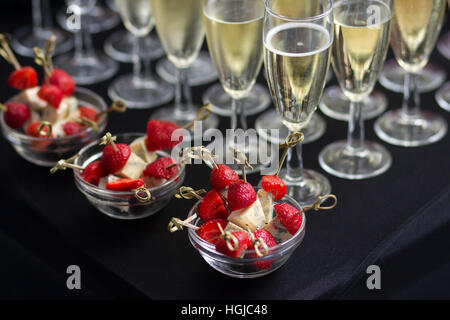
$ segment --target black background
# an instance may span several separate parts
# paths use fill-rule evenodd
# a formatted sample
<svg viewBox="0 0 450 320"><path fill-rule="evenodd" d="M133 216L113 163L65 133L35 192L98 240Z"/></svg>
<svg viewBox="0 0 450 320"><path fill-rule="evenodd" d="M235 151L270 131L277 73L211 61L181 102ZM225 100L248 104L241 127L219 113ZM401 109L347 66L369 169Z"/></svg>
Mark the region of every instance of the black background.
<svg viewBox="0 0 450 320"><path fill-rule="evenodd" d="M165 230L171 216L185 216L192 203L186 200L174 200L163 210L153 217L136 221L119 221L107 217L93 208L76 188L70 171L50 175L48 169L35 166L19 157L5 139L1 138L0 195L0 298L81 299L139 298L167 299L367 299L450 298L450 179L449 134L442 141L430 146L409 149L386 145L393 157L393 166L382 176L362 181L348 181L327 175L340 202L337 208L330 213L308 213L306 238L287 263L279 270L263 278L249 280L228 278L209 267L192 247L184 232L171 234ZM328 129L320 140L304 146L305 167L321 171L317 159L318 152L329 143L346 137L347 123L326 118ZM0 8L0 31L9 33L32 20L29 1L2 1ZM123 115L110 115L108 130L115 133L143 130L152 110L139 111L131 110ZM208 167L191 165L188 169L185 185L208 188ZM69 291L66 287L66 267L73 263L82 268L82 291ZM372 264L380 265L382 272L382 291L369 291L366 287L366 267ZM15 92L5 85L11 67L3 60L0 64L1 83L0 100L5 101ZM450 114L439 108L432 93L422 94L422 108L442 114L450 123ZM387 95L390 109L401 107L401 94L390 92L379 86L380 90ZM110 80L89 87L111 102L106 93ZM211 84L193 88L194 101L200 105L202 94ZM379 142L373 131L373 121L366 121L366 138ZM449 63L436 51L431 58L449 71ZM100 50L109 31L94 36L94 42ZM131 73L131 64L121 64L119 74ZM221 118L221 129L227 128L230 119ZM32 64L32 60L18 56L23 65ZM60 8L62 1L53 1L53 12ZM260 180L260 175L248 177L255 184ZM249 125L253 125L256 117L249 117ZM446 24L442 32L449 31Z"/></svg>

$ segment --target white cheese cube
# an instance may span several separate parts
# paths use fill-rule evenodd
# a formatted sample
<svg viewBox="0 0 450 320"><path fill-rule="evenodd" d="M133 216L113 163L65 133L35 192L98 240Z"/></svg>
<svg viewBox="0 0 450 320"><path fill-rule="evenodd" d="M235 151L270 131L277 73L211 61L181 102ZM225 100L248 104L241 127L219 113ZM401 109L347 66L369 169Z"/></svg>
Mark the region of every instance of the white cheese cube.
<svg viewBox="0 0 450 320"><path fill-rule="evenodd" d="M15 100L22 103L26 104L31 110L36 111L42 110L46 108L48 104L45 100L41 99L37 94L38 90L39 92L40 87L33 87L35 88L30 88L22 91L17 97Z"/></svg>
<svg viewBox="0 0 450 320"><path fill-rule="evenodd" d="M64 133L63 124L66 122L64 121L56 121L52 126L52 132L54 137L61 137L65 136L65 131Z"/></svg>
<svg viewBox="0 0 450 320"><path fill-rule="evenodd" d="M123 176L121 177L132 179L137 179L141 177L144 170L146 166L146 163L139 157L133 152L131 152L131 154L124 167L119 171L114 173L116 175Z"/></svg>
<svg viewBox="0 0 450 320"><path fill-rule="evenodd" d="M264 214L266 218L266 223L270 222L273 218L274 217L273 202L273 197L271 193L267 193L265 190L261 189L257 191L258 199L259 199L264 212Z"/></svg>
<svg viewBox="0 0 450 320"><path fill-rule="evenodd" d="M135 139L130 145L129 145L132 151L133 152L147 163L151 163L157 159L157 155L156 152L151 152L147 150L146 143L146 136Z"/></svg>
<svg viewBox="0 0 450 320"><path fill-rule="evenodd" d="M257 199L254 203L247 207L242 209L233 211L228 217L228 221L232 222L245 230L249 229L252 233L258 228L262 228L265 224L266 219L259 199Z"/></svg>
<svg viewBox="0 0 450 320"><path fill-rule="evenodd" d="M44 109L42 119L49 122L54 123L60 121L79 118L78 104L78 100L74 97L67 97L63 98L57 110L53 106L49 106Z"/></svg>
<svg viewBox="0 0 450 320"><path fill-rule="evenodd" d="M245 230L237 225L231 222L228 222L228 223L225 228L224 230L225 232L229 231L230 232L234 232L241 231L248 232L248 230Z"/></svg>
<svg viewBox="0 0 450 320"><path fill-rule="evenodd" d="M275 239L277 243L281 243L291 238L292 236L287 229L283 225L278 217L274 217L269 223L265 225L264 229L270 232Z"/></svg>

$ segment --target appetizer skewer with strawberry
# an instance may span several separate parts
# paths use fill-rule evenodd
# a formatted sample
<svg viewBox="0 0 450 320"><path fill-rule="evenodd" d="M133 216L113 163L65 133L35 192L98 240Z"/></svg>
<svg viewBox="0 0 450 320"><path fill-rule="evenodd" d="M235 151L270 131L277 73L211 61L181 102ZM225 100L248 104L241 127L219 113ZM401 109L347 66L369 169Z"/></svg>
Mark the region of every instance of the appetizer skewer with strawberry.
<svg viewBox="0 0 450 320"><path fill-rule="evenodd" d="M8 86L21 91L8 103L0 108L4 110L3 115L5 122L11 129L23 131L27 135L44 138L53 138L73 136L82 132L91 126L95 131L99 130L97 123L105 112L99 113L95 107L82 105L73 94L76 88L75 82L70 75L61 69L54 69L51 58L54 49L55 37L51 37L45 46L44 51L36 47L34 49L36 63L44 69L44 79L41 85L39 86L37 73L35 69L29 66L21 67L9 46L6 35L0 34L0 55L16 69L9 77ZM49 128L50 134L46 134L37 129L43 125ZM124 104L119 108L108 109L108 111L125 111Z"/></svg>
<svg viewBox="0 0 450 320"><path fill-rule="evenodd" d="M293 133L281 147L286 149L282 156L277 173L272 176L263 176L262 188L257 193L252 185L246 181L245 167L249 167L245 157L242 153L235 150L235 158L242 166L242 179L230 168L225 165L216 165L213 160L213 156L203 149L203 159L213 164L213 169L210 176L210 183L213 188L203 197L191 188L182 187L176 197L179 198L200 200L196 210L203 223L199 227L190 223L198 217L195 213L185 220L172 218L168 228L172 232L180 230L184 227L192 228L200 238L215 245L217 251L233 258L254 258L271 253L271 248L286 241L296 234L302 225L302 213L312 209L317 210L328 210L334 208L337 203L336 195L330 195L319 197L314 205L299 210L287 203L276 203L283 199L286 193L285 183L277 176L286 157L287 149L300 142L303 138L302 133ZM260 269L267 269L272 265L270 261L259 261L254 265ZM330 198L335 201L332 205L324 207L320 204Z"/></svg>

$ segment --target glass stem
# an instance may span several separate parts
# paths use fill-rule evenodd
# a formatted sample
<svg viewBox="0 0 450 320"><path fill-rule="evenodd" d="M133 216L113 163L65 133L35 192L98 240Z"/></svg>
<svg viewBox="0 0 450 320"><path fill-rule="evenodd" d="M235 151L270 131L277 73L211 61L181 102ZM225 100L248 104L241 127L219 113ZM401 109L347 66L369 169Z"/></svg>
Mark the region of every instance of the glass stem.
<svg viewBox="0 0 450 320"><path fill-rule="evenodd" d="M287 160L287 172L286 179L288 180L303 181L303 177L302 172L303 168L302 149L302 144L301 142L294 146L295 147L289 149L288 151ZM290 135L293 132L289 132Z"/></svg>
<svg viewBox="0 0 450 320"><path fill-rule="evenodd" d="M136 86L141 86L145 82L149 81L152 77L151 65L150 58L145 52L145 47L146 37L137 37L133 36L134 40L133 75L133 81Z"/></svg>
<svg viewBox="0 0 450 320"><path fill-rule="evenodd" d="M91 35L89 29L88 23L91 15L83 13L77 17L80 23L80 30L76 31L74 37L75 59L82 60L91 58L95 58L95 53L93 48Z"/></svg>
<svg viewBox="0 0 450 320"><path fill-rule="evenodd" d="M182 69L177 67L177 79L175 95L175 112L181 114L189 109L192 104L192 99L191 90L188 81L188 77L189 69L187 68Z"/></svg>
<svg viewBox="0 0 450 320"><path fill-rule="evenodd" d="M234 99L233 97L232 102L231 124L231 129L236 130L236 129L240 129L247 130L246 116L244 110L243 106L244 104L244 100L242 99Z"/></svg>
<svg viewBox="0 0 450 320"><path fill-rule="evenodd" d="M350 106L349 124L348 128L347 147L352 151L358 150L363 148L364 142L364 124L362 115L362 111L363 101L351 101Z"/></svg>
<svg viewBox="0 0 450 320"><path fill-rule="evenodd" d="M417 75L412 73L406 73L404 83L404 93L402 105L402 110L404 115L409 116L414 116L420 113L420 97L419 93L417 89Z"/></svg>
<svg viewBox="0 0 450 320"><path fill-rule="evenodd" d="M50 5L48 0L32 0L32 30L35 36L42 37L44 33L50 32L52 28L51 14L50 11Z"/></svg>

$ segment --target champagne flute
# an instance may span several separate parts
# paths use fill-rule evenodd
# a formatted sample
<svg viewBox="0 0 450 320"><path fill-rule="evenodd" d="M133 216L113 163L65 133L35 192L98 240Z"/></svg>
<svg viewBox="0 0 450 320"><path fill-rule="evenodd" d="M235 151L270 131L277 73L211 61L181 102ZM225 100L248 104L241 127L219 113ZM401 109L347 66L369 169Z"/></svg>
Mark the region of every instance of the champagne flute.
<svg viewBox="0 0 450 320"><path fill-rule="evenodd" d="M201 18L203 5L203 0L151 0L156 29L163 46L168 59L174 64L177 69L177 81L175 93L175 104L171 109L164 108L153 114L151 118L175 122L178 126L182 126L196 118L197 112L197 108L193 106L191 92L188 80L188 76L189 68L197 57L204 39L205 30L204 32L203 22ZM205 130L216 127L218 123L218 118L212 115L202 122L202 129Z"/></svg>
<svg viewBox="0 0 450 320"><path fill-rule="evenodd" d="M275 0L267 0L263 35L265 50L264 58L269 87L275 105L282 122L291 132L299 131L305 128L316 110L322 95L329 69L331 46L333 42L333 27L332 4L331 0L299 0L295 1ZM287 193L303 206L312 204L320 196L326 195L331 191L331 187L327 179L321 174L311 170L303 169L300 143L294 148L289 149L287 167L278 176L287 184Z"/></svg>
<svg viewBox="0 0 450 320"><path fill-rule="evenodd" d="M109 56L115 60L126 63L132 63L135 58L135 47L136 40L134 35L126 29L122 29L112 33L105 41L104 46L104 50ZM145 37L145 47L143 51L150 60L158 59L164 55L164 51L160 42L157 36L150 33L149 35ZM111 10L118 13L118 9L115 3L115 0L107 0L106 3Z"/></svg>
<svg viewBox="0 0 450 320"><path fill-rule="evenodd" d="M130 108L147 108L161 105L170 101L173 97L173 87L168 83L160 79L154 78L151 71L150 63L150 59L145 52L146 44L146 38L154 26L154 22L152 16L152 10L150 0L116 0L116 5L125 26L134 36L135 42L135 53L133 73L129 75L125 75L115 79L109 87L108 92L112 100L120 99L126 103Z"/></svg>
<svg viewBox="0 0 450 320"><path fill-rule="evenodd" d="M330 144L322 150L319 156L319 162L323 169L336 176L348 179L363 179L379 175L386 171L391 165L392 160L388 151L382 146L376 143L364 141L364 120L362 116L362 105L364 100L372 91L376 83L380 71L385 61L388 50L392 17L392 0L339 0L334 3L335 40L333 45L332 64L342 90L351 102L348 136L347 141L340 141Z"/></svg>
<svg viewBox="0 0 450 320"><path fill-rule="evenodd" d="M73 47L73 42L70 36L65 32L59 29L54 28L52 21L51 10L49 0L31 0L32 8L32 26L21 27L13 33L12 42L11 44L14 50L23 56L34 57L33 47L44 47L49 38L54 34L56 37L56 45L54 54L58 54L69 51Z"/></svg>
<svg viewBox="0 0 450 320"><path fill-rule="evenodd" d="M447 129L447 124L444 118L436 114L420 110L420 102L417 81L418 74L427 63L436 43L442 25L446 4L446 0L394 0L394 16L392 26L391 45L398 63L406 71L402 109L391 111L385 114L375 122L375 131L380 138L389 143L401 146L412 147L430 144L436 142L446 135Z"/></svg>
<svg viewBox="0 0 450 320"><path fill-rule="evenodd" d="M118 71L118 64L107 56L101 52L96 51L93 46L92 39L88 25L91 18L90 13L96 4L96 0L66 0L67 5L70 7L75 19L74 20L78 25L75 30L74 39L74 52L60 56L55 61L55 65L63 69L71 75L77 84L93 84L107 79L113 76Z"/></svg>

